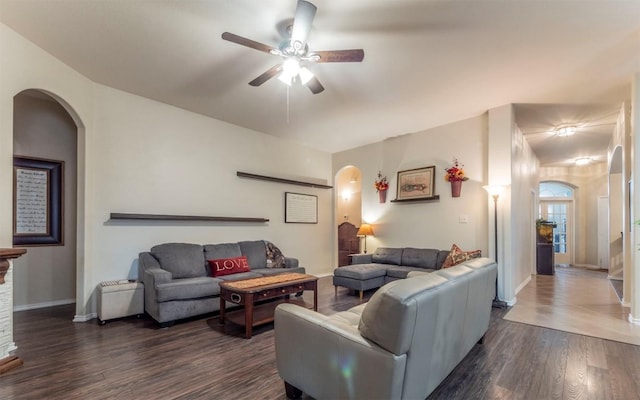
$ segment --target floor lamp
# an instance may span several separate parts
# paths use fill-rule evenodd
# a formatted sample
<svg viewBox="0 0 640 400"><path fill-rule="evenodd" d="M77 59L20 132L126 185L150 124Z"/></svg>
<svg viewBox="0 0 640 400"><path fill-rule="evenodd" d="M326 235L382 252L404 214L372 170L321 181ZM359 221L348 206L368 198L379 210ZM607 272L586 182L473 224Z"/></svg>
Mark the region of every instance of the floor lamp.
<svg viewBox="0 0 640 400"><path fill-rule="evenodd" d="M364 236L364 254L368 253L367 252L366 241L367 236L373 236L374 234L372 227L370 224L362 223L357 233L358 236Z"/></svg>
<svg viewBox="0 0 640 400"><path fill-rule="evenodd" d="M500 195L504 188L501 186L484 186L483 188L491 195L494 201L494 240L495 262L498 263L498 226L497 205L498 199ZM498 276L496 276L495 287L495 295L494 299L492 303L492 307L497 308L503 309L507 307L507 303L499 299L498 294Z"/></svg>

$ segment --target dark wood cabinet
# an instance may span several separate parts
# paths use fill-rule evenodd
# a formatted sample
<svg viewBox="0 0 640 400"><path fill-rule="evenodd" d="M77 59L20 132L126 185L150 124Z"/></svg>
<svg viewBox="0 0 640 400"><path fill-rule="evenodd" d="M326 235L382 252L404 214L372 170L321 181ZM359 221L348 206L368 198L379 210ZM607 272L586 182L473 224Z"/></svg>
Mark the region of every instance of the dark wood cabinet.
<svg viewBox="0 0 640 400"><path fill-rule="evenodd" d="M536 266L537 274L550 275L554 275L554 248L553 244L549 243L537 243L537 264Z"/></svg>
<svg viewBox="0 0 640 400"><path fill-rule="evenodd" d="M359 243L360 241L357 235L358 228L348 222L342 222L338 228L338 240L339 262L338 266L345 266L350 264L350 260L349 255L358 253L360 252Z"/></svg>

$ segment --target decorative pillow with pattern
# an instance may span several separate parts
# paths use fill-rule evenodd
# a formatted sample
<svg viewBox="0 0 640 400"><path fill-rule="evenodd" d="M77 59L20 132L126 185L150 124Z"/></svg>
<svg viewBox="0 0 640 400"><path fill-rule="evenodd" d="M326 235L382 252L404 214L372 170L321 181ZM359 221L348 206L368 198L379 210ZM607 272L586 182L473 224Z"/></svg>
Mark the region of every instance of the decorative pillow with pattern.
<svg viewBox="0 0 640 400"><path fill-rule="evenodd" d="M267 264L267 268L281 268L285 267L285 258L279 248L269 241L265 241L266 249Z"/></svg>
<svg viewBox="0 0 640 400"><path fill-rule="evenodd" d="M466 261L472 259L481 257L481 250L465 251L461 249L455 244L453 244L451 249L442 266L442 268L448 268Z"/></svg>

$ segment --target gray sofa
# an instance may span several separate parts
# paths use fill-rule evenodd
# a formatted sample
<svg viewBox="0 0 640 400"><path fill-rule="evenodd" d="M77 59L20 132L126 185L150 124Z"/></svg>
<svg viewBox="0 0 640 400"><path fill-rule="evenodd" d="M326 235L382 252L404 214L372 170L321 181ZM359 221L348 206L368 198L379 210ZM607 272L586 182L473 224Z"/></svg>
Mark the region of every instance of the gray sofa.
<svg viewBox="0 0 640 400"><path fill-rule="evenodd" d="M453 267L429 273L409 272L407 279L394 281L383 286L365 303L343 312L328 316L291 304L281 304L275 310L275 344L278 373L284 381L288 398L297 398L303 392L316 399L425 399L446 377L477 343L481 343L489 324L497 270L496 262L487 258L477 258Z"/></svg>
<svg viewBox="0 0 640 400"><path fill-rule="evenodd" d="M371 254L360 254L352 255L351 265L335 268L333 278L333 283L336 295L338 286L344 287L358 291L361 301L363 297L363 291L380 287L385 284L398 279L404 279L411 271L432 272L441 268L450 250L408 248L395 248L381 247Z"/></svg>
<svg viewBox="0 0 640 400"><path fill-rule="evenodd" d="M212 244L165 243L152 247L149 252L139 253L139 280L144 283L144 307L146 312L163 326L170 326L176 320L213 312L219 310L220 281L246 279L288 272L305 273L305 268L299 267L297 258L284 257L282 266L275 268L268 268L267 242L259 240L234 243ZM250 271L216 277L212 277L208 260L226 259L246 255Z"/></svg>

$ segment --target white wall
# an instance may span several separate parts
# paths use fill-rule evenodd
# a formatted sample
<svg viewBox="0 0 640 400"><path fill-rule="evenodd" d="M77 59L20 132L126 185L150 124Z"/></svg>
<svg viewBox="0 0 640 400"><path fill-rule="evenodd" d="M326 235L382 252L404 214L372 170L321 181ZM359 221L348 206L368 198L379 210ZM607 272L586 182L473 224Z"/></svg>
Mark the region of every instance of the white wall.
<svg viewBox="0 0 640 400"><path fill-rule="evenodd" d="M516 127L513 134L512 149L512 174L510 191L511 197L511 225L510 230L511 252L511 266L514 295L527 283L535 269L535 239L535 221L537 213L538 178L539 170L539 162L519 128ZM506 296L505 300L511 302L515 300Z"/></svg>
<svg viewBox="0 0 640 400"><path fill-rule="evenodd" d="M211 243L253 239L271 239L288 256L298 257L308 272L318 275L329 274L334 265L334 222L332 190L318 189L237 178L236 171L324 179L330 183L332 179L331 155L173 107L93 83L0 23L0 149L0 186L12 186L13 121L13 96L25 89L35 88L47 91L60 100L78 125L78 271L77 320L89 319L95 312L93 293L101 280L136 276L136 256L155 244L168 241ZM271 219L267 224L147 223L109 221L110 212L262 217ZM319 224L284 224L284 195L285 191L318 195ZM12 192L4 190L0 195L0 247L11 247Z"/></svg>
<svg viewBox="0 0 640 400"><path fill-rule="evenodd" d="M480 249L487 256L487 194L482 188L486 181L487 147L486 114L425 131L396 137L377 143L333 154L333 168L334 174L346 165L353 165L360 169L362 176L362 221L374 224L375 237L367 237L367 247L370 252L381 246L449 249L454 242L464 250ZM389 201L396 198L397 171L436 165L435 182L435 194L440 196L439 200L421 202L395 203ZM452 198L449 184L444 181L444 168L450 167L454 156L461 161L470 180L464 182L460 198ZM388 178L390 185L386 203L381 204L373 185L379 169ZM466 216L469 223L459 223L460 216Z"/></svg>
<svg viewBox="0 0 640 400"><path fill-rule="evenodd" d="M14 307L18 309L49 306L59 304L75 302L76 290L76 165L77 129L68 113L53 99L36 98L31 94L21 93L15 97L14 120L14 154L23 156L55 160L64 162L64 172L63 245L30 246L27 253L15 262L18 267L14 275Z"/></svg>

